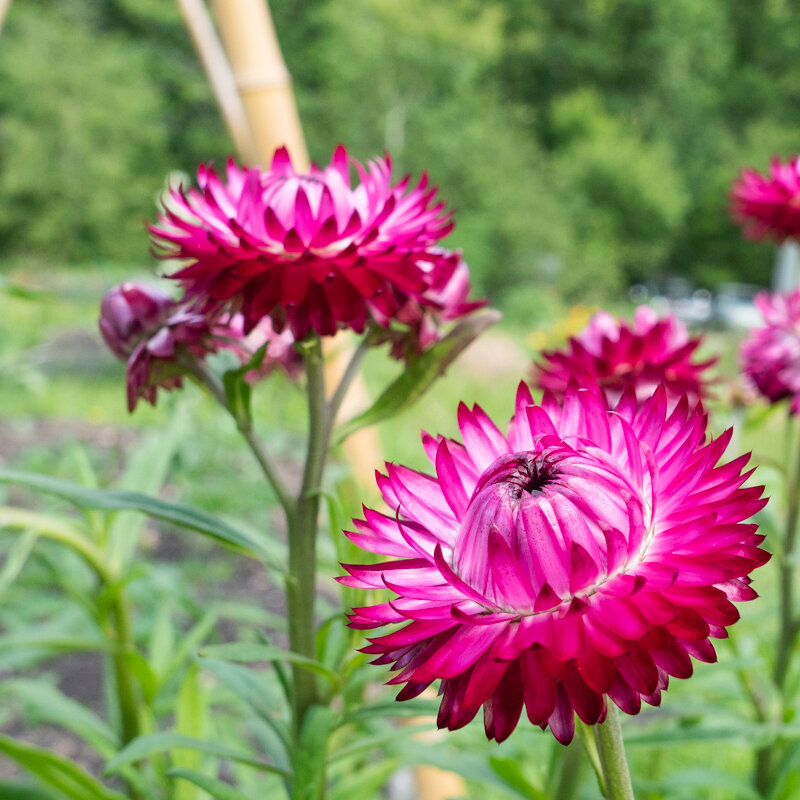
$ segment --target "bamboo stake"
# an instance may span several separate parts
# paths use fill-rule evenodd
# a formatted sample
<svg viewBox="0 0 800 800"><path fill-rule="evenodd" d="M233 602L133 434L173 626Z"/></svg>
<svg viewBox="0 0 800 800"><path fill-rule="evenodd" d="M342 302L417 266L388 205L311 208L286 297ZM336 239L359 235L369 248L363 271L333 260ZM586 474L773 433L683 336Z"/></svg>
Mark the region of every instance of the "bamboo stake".
<svg viewBox="0 0 800 800"><path fill-rule="evenodd" d="M260 160L264 166L268 166L275 150L286 145L297 171L306 172L310 164L292 88L291 78L284 62L266 0L213 0L213 7L218 26L255 139Z"/></svg>
<svg viewBox="0 0 800 800"><path fill-rule="evenodd" d="M237 85L236 80L203 0L178 0L179 6L199 57L205 69L229 132L240 155L247 163L258 163L259 153ZM0 4L10 2L10 0L0 0ZM0 5L0 18L2 9Z"/></svg>
<svg viewBox="0 0 800 800"><path fill-rule="evenodd" d="M0 0L0 31L2 31L4 21L8 10L10 6L11 0Z"/></svg>

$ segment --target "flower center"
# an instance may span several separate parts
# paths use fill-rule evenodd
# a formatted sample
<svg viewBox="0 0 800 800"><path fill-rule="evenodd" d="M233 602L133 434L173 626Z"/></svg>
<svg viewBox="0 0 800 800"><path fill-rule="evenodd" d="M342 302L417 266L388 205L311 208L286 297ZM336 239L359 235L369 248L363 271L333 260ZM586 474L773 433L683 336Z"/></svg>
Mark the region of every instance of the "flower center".
<svg viewBox="0 0 800 800"><path fill-rule="evenodd" d="M538 450L503 455L495 460L480 477L460 525L453 552L453 567L460 577L484 597L492 607L523 614L547 611L579 594L589 594L612 575L624 569L628 559L639 555L649 527L642 487L633 487L608 455L589 447L571 446L553 437L545 437Z"/></svg>

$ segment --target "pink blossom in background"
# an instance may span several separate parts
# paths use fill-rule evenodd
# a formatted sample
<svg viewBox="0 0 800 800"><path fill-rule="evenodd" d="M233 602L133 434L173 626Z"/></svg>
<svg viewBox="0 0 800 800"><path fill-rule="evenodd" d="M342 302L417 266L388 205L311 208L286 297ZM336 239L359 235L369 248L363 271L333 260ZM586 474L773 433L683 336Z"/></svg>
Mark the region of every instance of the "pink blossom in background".
<svg viewBox="0 0 800 800"><path fill-rule="evenodd" d="M663 386L672 405L685 394L692 405L706 396L708 382L703 374L717 359L699 360L694 356L703 339L690 337L684 325L672 313L661 317L649 306L639 306L635 311L632 325L623 319L616 319L604 310L596 313L582 332L569 340L564 349L541 352L542 362L534 365L533 385L562 399L572 381L581 385L598 383L605 392L610 403L615 404L629 386L633 389L640 403L649 398L659 385Z"/></svg>
<svg viewBox="0 0 800 800"><path fill-rule="evenodd" d="M458 419L463 442L423 435L423 444L436 472L432 476L392 463L377 479L389 513L366 509L348 538L365 550L391 559L377 564L348 565L341 583L361 589L391 590L392 600L352 610L351 625L358 630L403 625L370 639L365 651L396 672L388 683L402 686L398 700L416 697L434 681L442 681L438 726L456 730L471 721L482 707L486 736L502 741L512 733L524 708L531 723L549 728L561 743L570 742L574 732L574 712L588 725L605 719L608 698L629 715L639 712L642 701L658 706L671 677L688 678L693 672L692 658L712 663L716 657L710 638L724 638L739 614L733 602L755 599L748 574L769 559L755 525L744 522L765 505L761 487L741 488L751 472L743 472L749 456L721 462L731 431L712 441L706 437L706 416L683 397L670 413L663 387L640 405L629 388L613 412L597 388L568 389L562 404L547 392L541 405L535 405L526 386L519 386L514 416L505 436L479 407L459 406Z"/></svg>
<svg viewBox="0 0 800 800"><path fill-rule="evenodd" d="M436 244L452 230L451 214L436 198L436 188L429 188L426 175L412 189L408 177L393 185L389 159L376 159L365 166L348 158L345 148L338 146L328 167L312 167L308 174L297 174L285 149L276 151L270 170L246 169L229 160L224 179L208 166L198 168L198 189L172 190L166 206L151 232L163 258L185 259L189 262L171 276L182 282L189 296L209 304L229 303L232 310L241 312L248 332L268 315L279 332L287 323L297 340L311 331L328 336L345 327L362 333L370 317L386 325L412 300L426 306L426 294L436 292L452 269ZM351 187L351 162L359 176L358 184Z"/></svg>
<svg viewBox="0 0 800 800"><path fill-rule="evenodd" d="M735 221L741 225L745 235L754 239L774 238L780 241L800 235L800 157L795 157L784 164L777 158L773 158L767 176L750 169L743 170L739 179L734 183L731 193L731 212Z"/></svg>
<svg viewBox="0 0 800 800"><path fill-rule="evenodd" d="M791 399L790 408L793 414L800 413L800 288L788 293L759 293L754 300L764 319L766 326L750 331L748 338L741 344L740 355L743 374L771 404L786 399Z"/></svg>

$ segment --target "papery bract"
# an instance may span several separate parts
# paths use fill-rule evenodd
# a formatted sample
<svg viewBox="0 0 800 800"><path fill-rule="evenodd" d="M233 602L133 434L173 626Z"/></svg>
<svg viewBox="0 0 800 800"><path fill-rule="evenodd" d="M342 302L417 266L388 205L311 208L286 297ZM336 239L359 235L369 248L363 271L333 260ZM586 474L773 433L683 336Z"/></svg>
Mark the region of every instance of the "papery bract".
<svg viewBox="0 0 800 800"><path fill-rule="evenodd" d="M800 288L791 292L770 294L766 292L759 293L754 301L765 321L765 327L752 330L741 346L740 353L743 374L770 403L775 403L787 398L791 400L790 407L793 414L800 413Z"/></svg>
<svg viewBox="0 0 800 800"><path fill-rule="evenodd" d="M435 199L436 189L428 187L426 175L411 189L408 177L393 185L389 160L376 159L365 166L353 161L360 182L351 187L350 160L344 147L338 146L329 165L321 169L313 165L308 174L297 174L285 149L276 151L270 170L248 169L229 161L225 180L207 165L198 168L198 189L172 191L158 223L150 228L163 257L185 259L190 263L170 276L181 280L189 296L212 305L224 302L243 314L247 332L269 315L279 331L287 322L297 340L311 331L328 336L345 327L361 333L370 318L383 321L394 319L410 298L424 303L424 296L442 282L442 277L450 268L435 244L452 230L451 214Z"/></svg>
<svg viewBox="0 0 800 800"><path fill-rule="evenodd" d="M731 212L736 222L741 224L744 234L753 239L774 238L779 241L800 236L800 157L794 157L785 164L777 158L773 158L767 175L748 169L743 170L739 179L734 183L731 193Z"/></svg>
<svg viewBox="0 0 800 800"><path fill-rule="evenodd" d="M569 388L561 405L548 393L538 407L523 384L505 436L479 407L460 406L458 416L463 443L424 435L423 442L436 474L428 475L390 463L377 480L390 513L366 509L348 538L361 547L391 560L369 565L345 565L349 575L339 579L348 586L392 591L395 599L352 610L351 625L361 630L401 624L405 626L372 638L364 651L397 672L388 683L402 685L398 700L415 697L436 680L442 681L438 726L456 729L468 723L482 707L486 736L502 741L514 730L524 706L531 723L550 728L560 743L573 739L575 713L589 725L605 719L608 698L628 714L638 713L642 701L658 706L671 676L687 679L693 672L692 658L710 662L717 658L709 638L722 638L739 614L733 602L754 599L748 573L768 560L755 525L744 522L764 505L763 487L741 488L751 472L743 472L748 455L720 464L731 433L707 441L705 415L683 398L669 414L663 387L641 405L628 389L615 411L610 410L598 389Z"/></svg>
<svg viewBox="0 0 800 800"><path fill-rule="evenodd" d="M543 362L534 365L533 385L549 391L559 398L563 398L570 382L597 384L605 391L611 404L617 402L626 388L632 387L640 403L650 397L659 385L663 385L671 405L685 394L692 404L705 397L707 382L703 374L717 359L699 360L694 357L702 339L690 337L684 325L671 313L660 318L648 305L636 308L632 325L623 319L616 319L605 311L596 313L582 332L570 339L564 350L542 351Z"/></svg>
<svg viewBox="0 0 800 800"><path fill-rule="evenodd" d="M205 312L193 301L175 300L160 290L147 284L126 282L111 289L101 302L100 331L108 346L116 356L127 363L127 397L129 411L134 410L140 397L155 405L158 387L169 390L181 387L186 369L182 356L201 359L221 349L232 350L243 363L247 363L261 346L267 343L267 351L260 367L247 377L250 381L258 380L279 364L290 374L297 374L300 356L294 351L292 333L275 334L268 319L263 322L248 335L244 335L242 319L236 315Z"/></svg>

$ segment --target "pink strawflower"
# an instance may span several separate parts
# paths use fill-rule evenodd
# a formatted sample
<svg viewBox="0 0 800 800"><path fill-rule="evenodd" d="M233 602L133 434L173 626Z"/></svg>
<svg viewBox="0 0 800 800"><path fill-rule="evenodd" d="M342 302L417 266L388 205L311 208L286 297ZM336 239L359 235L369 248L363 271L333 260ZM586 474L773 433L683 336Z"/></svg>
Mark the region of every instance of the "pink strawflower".
<svg viewBox="0 0 800 800"><path fill-rule="evenodd" d="M773 238L780 241L800 235L800 157L794 157L785 165L777 158L772 159L768 175L763 175L752 169L743 170L739 179L734 183L731 193L731 212L736 222L741 224L745 235L753 239Z"/></svg>
<svg viewBox="0 0 800 800"><path fill-rule="evenodd" d="M212 305L224 302L243 313L248 332L266 316L271 316L278 331L287 323L298 340L312 330L321 335L333 335L340 327L362 332L369 318L393 320L409 298L420 299L441 281L440 274L448 269L434 245L452 230L451 214L435 198L436 188L428 188L426 175L411 189L408 176L393 186L389 160L375 159L365 167L352 160L360 183L350 186L350 160L344 147L338 146L329 165L321 169L314 165L308 174L297 174L285 149L277 150L269 171L241 168L228 161L226 181L207 165L198 168L198 189L172 191L166 208L151 232L163 258L187 259L189 263L171 276L182 281L189 295Z"/></svg>
<svg viewBox="0 0 800 800"><path fill-rule="evenodd" d="M385 331L380 336L376 336L376 342L391 341L391 356L399 360L408 361L410 357L419 355L442 339L445 326L486 305L486 300L469 300L471 289L469 270L459 251L451 252L442 250L435 271L435 282L417 298L408 297L395 316L395 326L389 317L373 313L374 318Z"/></svg>
<svg viewBox="0 0 800 800"><path fill-rule="evenodd" d="M610 402L615 404L630 385L640 403L650 397L659 385L663 385L672 405L685 394L692 405L706 396L706 380L702 373L716 362L714 358L702 361L693 358L703 339L689 337L686 327L671 313L660 318L652 308L643 305L636 309L632 326L624 319L617 320L604 310L596 313L582 332L569 340L565 349L541 352L544 362L534 365L533 384L538 388L552 392L557 398L563 398L570 382L575 381L582 385L597 382L606 393Z"/></svg>
<svg viewBox="0 0 800 800"><path fill-rule="evenodd" d="M800 288L791 292L771 294L767 292L758 293L754 301L765 321L765 327L753 330L741 345L740 356L744 375L771 404L787 398L791 399L790 409L793 414L800 413Z"/></svg>
<svg viewBox="0 0 800 800"><path fill-rule="evenodd" d="M562 744L573 739L575 713L589 725L605 719L608 698L628 714L638 713L642 700L656 706L671 677L688 678L693 672L692 658L711 663L717 658L709 638L723 638L740 615L732 602L755 599L748 574L769 559L755 525L743 522L764 506L763 487L740 488L752 472L743 472L748 455L720 464L732 431L714 440L706 439L706 418L699 405L691 410L685 396L669 414L663 387L640 406L629 389L615 410L610 410L598 389L570 387L561 406L549 393L538 407L526 386L521 385L506 436L479 407L459 406L459 424L464 443L423 435L423 443L436 472L432 476L390 463L377 477L389 514L367 509L348 537L361 548L392 559L373 565L347 565L346 586L392 591L395 599L352 610L351 625L359 630L399 624L405 627L372 638L364 651L397 672L388 683L403 684L398 700L414 698L434 681L441 680L438 726L456 729L468 724L482 706L486 736L502 741L513 731L524 707L531 722L551 731Z"/></svg>

